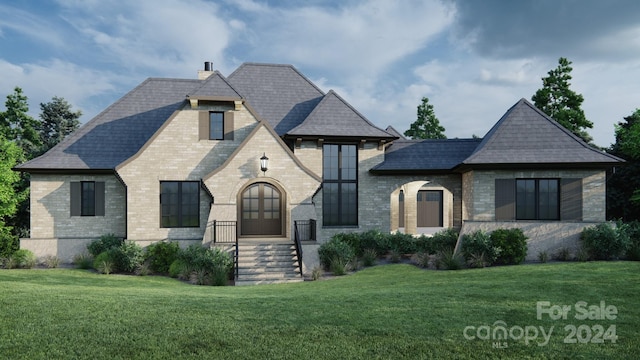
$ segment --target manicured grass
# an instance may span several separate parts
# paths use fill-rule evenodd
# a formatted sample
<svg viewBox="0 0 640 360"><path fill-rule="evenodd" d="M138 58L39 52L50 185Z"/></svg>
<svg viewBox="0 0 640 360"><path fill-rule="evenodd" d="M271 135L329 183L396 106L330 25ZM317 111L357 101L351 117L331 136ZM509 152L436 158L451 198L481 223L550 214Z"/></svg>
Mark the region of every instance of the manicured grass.
<svg viewBox="0 0 640 360"><path fill-rule="evenodd" d="M465 359L492 358L565 358L570 359L635 358L640 347L640 306L637 299L640 288L640 262L590 262L586 263L558 263L453 271L425 271L409 265L386 265L367 269L350 276L324 281L248 287L199 287L160 277L107 276L81 270L0 270L0 357L14 359L149 359L208 358L231 359L386 359L454 358ZM618 314L615 320L576 320L572 309L567 320L551 320L546 314L540 321L536 317L537 301L548 301L552 304L574 306L579 300L598 306L602 300L617 307ZM496 321L504 321L508 328L532 326L554 329L547 345L538 347L543 335L526 345L524 339L506 341L467 339L464 334L465 327L493 326ZM617 342L565 344L566 325L616 326Z"/></svg>

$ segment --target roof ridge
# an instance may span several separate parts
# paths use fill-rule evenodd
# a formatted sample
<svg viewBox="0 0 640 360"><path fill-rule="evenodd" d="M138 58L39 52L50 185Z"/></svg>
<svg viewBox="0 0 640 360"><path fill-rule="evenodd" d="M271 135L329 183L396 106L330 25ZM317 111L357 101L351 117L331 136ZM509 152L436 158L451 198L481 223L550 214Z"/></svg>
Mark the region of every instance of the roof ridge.
<svg viewBox="0 0 640 360"><path fill-rule="evenodd" d="M293 65L291 64L264 63L254 62L246 62L242 64L228 76L228 79L232 79L233 76L245 67L250 66L274 67L289 68L295 72L319 92L322 96L326 95L317 85L310 80Z"/></svg>

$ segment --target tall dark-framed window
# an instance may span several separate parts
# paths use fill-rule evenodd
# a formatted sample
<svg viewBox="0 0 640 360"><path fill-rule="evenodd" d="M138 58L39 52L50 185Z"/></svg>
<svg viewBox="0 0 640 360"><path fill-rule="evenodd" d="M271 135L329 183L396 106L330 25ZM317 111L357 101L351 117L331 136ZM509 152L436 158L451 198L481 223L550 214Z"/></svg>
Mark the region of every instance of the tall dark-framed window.
<svg viewBox="0 0 640 360"><path fill-rule="evenodd" d="M160 181L160 188L161 224L163 228L192 227L199 227L199 217L200 183L196 181Z"/></svg>
<svg viewBox="0 0 640 360"><path fill-rule="evenodd" d="M96 214L95 209L96 211L96 195L95 182L91 181L81 181L81 216L95 216Z"/></svg>
<svg viewBox="0 0 640 360"><path fill-rule="evenodd" d="M70 183L70 216L105 216L105 182L93 181L79 181Z"/></svg>
<svg viewBox="0 0 640 360"><path fill-rule="evenodd" d="M224 140L224 116L223 112L209 112L209 140Z"/></svg>
<svg viewBox="0 0 640 360"><path fill-rule="evenodd" d="M358 222L358 210L357 165L358 161L357 154L357 146L349 144L325 144L323 147L323 226L357 226Z"/></svg>
<svg viewBox="0 0 640 360"><path fill-rule="evenodd" d="M560 179L516 179L516 220L560 220Z"/></svg>

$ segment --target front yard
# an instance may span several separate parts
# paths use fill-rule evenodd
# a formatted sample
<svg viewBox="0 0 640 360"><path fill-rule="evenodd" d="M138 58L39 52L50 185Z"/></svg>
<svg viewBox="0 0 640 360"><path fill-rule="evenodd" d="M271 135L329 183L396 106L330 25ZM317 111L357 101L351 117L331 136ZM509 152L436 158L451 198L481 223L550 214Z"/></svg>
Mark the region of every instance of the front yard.
<svg viewBox="0 0 640 360"><path fill-rule="evenodd" d="M640 262L586 262L510 266L454 271L426 271L406 264L386 265L369 268L350 276L321 281L292 284L245 287L200 287L163 277L106 276L83 270L56 269L48 270L0 270L0 354L3 358L53 359L58 358L125 359L230 358L253 359L386 359L455 358L466 359L489 358L633 358L640 347L640 306L637 301L640 284ZM501 336L501 326L506 330L506 339Z"/></svg>

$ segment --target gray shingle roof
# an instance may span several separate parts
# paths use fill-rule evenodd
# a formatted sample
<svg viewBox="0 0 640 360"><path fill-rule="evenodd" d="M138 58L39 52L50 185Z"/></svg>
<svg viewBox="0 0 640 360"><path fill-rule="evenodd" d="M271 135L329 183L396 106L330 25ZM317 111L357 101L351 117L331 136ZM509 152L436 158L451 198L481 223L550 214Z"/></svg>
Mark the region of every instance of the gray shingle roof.
<svg viewBox="0 0 640 360"><path fill-rule="evenodd" d="M271 125L280 137L303 122L324 96L323 92L291 65L244 63L226 79L247 101L257 113Z"/></svg>
<svg viewBox="0 0 640 360"><path fill-rule="evenodd" d="M370 170L373 172L391 172L446 171L450 171L457 166L472 153L481 141L481 139L430 139L426 140L396 140L386 150L384 161Z"/></svg>
<svg viewBox="0 0 640 360"><path fill-rule="evenodd" d="M477 149L462 164L469 165L492 164L490 165L505 164L613 164L623 162L623 160L592 147L553 120L525 99L522 99L510 108L485 136Z"/></svg>
<svg viewBox="0 0 640 360"><path fill-rule="evenodd" d="M390 125L384 130L388 133L392 135L397 137L402 140L406 140L407 139L403 134L396 130L393 126Z"/></svg>
<svg viewBox="0 0 640 360"><path fill-rule="evenodd" d="M194 97L203 96L241 99L242 97L224 77L217 70L214 73L204 80L202 85L190 94L189 95Z"/></svg>
<svg viewBox="0 0 640 360"><path fill-rule="evenodd" d="M113 169L119 164L135 154L162 125L174 111L178 109L185 101L185 96L199 86L202 80L158 79L150 78L143 82L48 152L41 156L17 167L21 170L81 170L85 169L100 170Z"/></svg>
<svg viewBox="0 0 640 360"><path fill-rule="evenodd" d="M287 135L298 136L355 137L387 138L392 139L396 137L375 126L356 110L352 107L331 89L304 121L303 123L288 132Z"/></svg>

